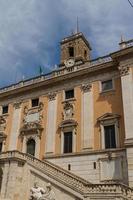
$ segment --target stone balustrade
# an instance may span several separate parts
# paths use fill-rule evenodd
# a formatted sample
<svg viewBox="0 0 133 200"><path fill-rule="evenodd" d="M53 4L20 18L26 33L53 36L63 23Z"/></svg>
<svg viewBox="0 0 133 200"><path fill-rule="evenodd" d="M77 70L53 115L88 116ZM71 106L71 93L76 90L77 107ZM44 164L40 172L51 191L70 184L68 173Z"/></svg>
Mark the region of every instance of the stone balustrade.
<svg viewBox="0 0 133 200"><path fill-rule="evenodd" d="M119 44L120 45L120 49L123 49L128 48L133 46L133 38L132 40L124 41Z"/></svg>
<svg viewBox="0 0 133 200"><path fill-rule="evenodd" d="M27 80L23 80L15 84L13 84L9 86L1 88L0 89L0 94L10 91L27 86L28 86L32 85L36 83L40 83L46 80L47 80L58 77L64 75L74 72L82 70L84 68L91 68L95 66L99 65L109 62L113 61L111 60L113 59L109 56L104 56L86 63L82 65L75 65L67 68L65 67L58 68L58 69L51 72L47 74L43 75L33 78Z"/></svg>
<svg viewBox="0 0 133 200"><path fill-rule="evenodd" d="M46 172L44 173L51 177L52 177L62 183L68 186L70 186L74 189L83 193L85 189L85 186L90 184L92 184L87 181L71 173L66 170L63 169L58 166L54 165L54 164L47 161L46 160L42 161L30 155L18 152L19 151L8 151L10 152L5 152L1 154L0 155L0 160L3 159L10 159L8 160L15 159L20 160L28 163L34 167L38 168L40 170L38 171Z"/></svg>
<svg viewBox="0 0 133 200"><path fill-rule="evenodd" d="M7 152L4 152L0 154L0 160L10 160L14 159L26 162L40 171L43 173L47 174L50 177L55 179L61 183L82 194L82 195L93 196L97 194L98 195L110 195L114 196L117 195L117 196L122 198L123 199L132 200L133 198L133 189L132 189L127 186L123 184L117 183L110 183L96 184L92 184L89 182L61 168L46 160L42 161L34 157L27 154L21 153L17 151L11 151Z"/></svg>

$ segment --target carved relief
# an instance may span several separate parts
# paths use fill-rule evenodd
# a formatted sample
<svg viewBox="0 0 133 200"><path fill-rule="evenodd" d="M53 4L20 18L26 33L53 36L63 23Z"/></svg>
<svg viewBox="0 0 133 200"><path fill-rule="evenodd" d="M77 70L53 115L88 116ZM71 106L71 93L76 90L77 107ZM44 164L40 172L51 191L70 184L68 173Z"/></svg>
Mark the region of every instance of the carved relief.
<svg viewBox="0 0 133 200"><path fill-rule="evenodd" d="M56 200L55 194L50 183L49 182L46 186L46 189L42 189L44 188L38 186L37 182L34 183L34 187L32 187L30 191L31 193L30 195L30 199L28 200Z"/></svg>
<svg viewBox="0 0 133 200"><path fill-rule="evenodd" d="M56 96L56 93L54 91L53 93L49 93L48 95L49 101L51 101L55 100Z"/></svg>
<svg viewBox="0 0 133 200"><path fill-rule="evenodd" d="M25 106L23 111L24 115L23 121L23 125L20 130L21 133L19 134L22 136L29 134L36 134L40 137L41 137L41 133L43 129L41 123L42 125L43 113L43 106L44 106L43 102L40 102L38 107L34 109L35 108L28 109L28 106Z"/></svg>
<svg viewBox="0 0 133 200"><path fill-rule="evenodd" d="M118 67L120 72L120 76L124 76L129 74L129 65L124 65L126 66L120 66Z"/></svg>
<svg viewBox="0 0 133 200"><path fill-rule="evenodd" d="M70 119L73 117L74 113L74 109L72 104L68 102L66 102L64 106L63 116L63 120Z"/></svg>
<svg viewBox="0 0 133 200"><path fill-rule="evenodd" d="M89 83L87 84L82 84L81 88L83 92L87 92L91 90L92 86L93 85Z"/></svg>
<svg viewBox="0 0 133 200"><path fill-rule="evenodd" d="M3 117L4 116L0 116L0 132L1 132L5 131L6 125L6 117L5 116Z"/></svg>
<svg viewBox="0 0 133 200"><path fill-rule="evenodd" d="M19 109L21 105L21 102L15 102L13 105L15 109Z"/></svg>

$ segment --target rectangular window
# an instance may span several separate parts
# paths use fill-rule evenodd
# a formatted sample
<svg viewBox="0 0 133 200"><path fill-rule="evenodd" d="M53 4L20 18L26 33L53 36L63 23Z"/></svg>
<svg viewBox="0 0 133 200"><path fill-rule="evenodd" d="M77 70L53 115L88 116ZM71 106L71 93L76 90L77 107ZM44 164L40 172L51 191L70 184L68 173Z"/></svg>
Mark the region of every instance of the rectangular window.
<svg viewBox="0 0 133 200"><path fill-rule="evenodd" d="M72 132L67 132L65 133L64 134L64 153L72 153Z"/></svg>
<svg viewBox="0 0 133 200"><path fill-rule="evenodd" d="M2 142L0 142L0 152L2 152Z"/></svg>
<svg viewBox="0 0 133 200"><path fill-rule="evenodd" d="M69 55L70 57L74 57L74 47L70 47L68 48L69 50Z"/></svg>
<svg viewBox="0 0 133 200"><path fill-rule="evenodd" d="M106 150L108 148L116 148L116 144L115 131L115 125L111 125L107 126L104 126L105 141L105 146Z"/></svg>
<svg viewBox="0 0 133 200"><path fill-rule="evenodd" d="M39 105L39 98L35 98L37 99L32 99L32 107L35 107Z"/></svg>
<svg viewBox="0 0 133 200"><path fill-rule="evenodd" d="M2 114L4 114L8 113L8 105L4 106L2 108Z"/></svg>
<svg viewBox="0 0 133 200"><path fill-rule="evenodd" d="M69 99L74 98L74 89L70 89L72 90L65 91L65 99Z"/></svg>
<svg viewBox="0 0 133 200"><path fill-rule="evenodd" d="M111 80L103 81L102 81L101 85L102 83L102 91L105 91L113 89L113 85L112 78Z"/></svg>

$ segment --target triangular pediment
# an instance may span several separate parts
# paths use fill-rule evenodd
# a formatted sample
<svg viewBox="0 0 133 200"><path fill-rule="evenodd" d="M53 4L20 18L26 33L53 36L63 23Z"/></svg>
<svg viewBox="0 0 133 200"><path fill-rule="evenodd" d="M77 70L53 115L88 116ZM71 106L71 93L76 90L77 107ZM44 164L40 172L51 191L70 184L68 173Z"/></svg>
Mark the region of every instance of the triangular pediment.
<svg viewBox="0 0 133 200"><path fill-rule="evenodd" d="M59 126L60 128L64 127L68 127L77 126L77 122L73 119L66 119L68 120L63 120Z"/></svg>
<svg viewBox="0 0 133 200"><path fill-rule="evenodd" d="M100 117L99 117L97 121L102 121L114 119L120 118L120 115L119 115L115 113L105 113L105 114Z"/></svg>

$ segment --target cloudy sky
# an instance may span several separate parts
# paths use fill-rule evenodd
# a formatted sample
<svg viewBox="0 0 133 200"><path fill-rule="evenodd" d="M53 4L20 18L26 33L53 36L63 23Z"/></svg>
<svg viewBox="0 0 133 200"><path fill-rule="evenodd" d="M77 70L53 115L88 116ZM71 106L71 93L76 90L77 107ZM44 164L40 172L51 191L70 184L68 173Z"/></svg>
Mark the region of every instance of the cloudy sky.
<svg viewBox="0 0 133 200"><path fill-rule="evenodd" d="M99 56L103 56L118 49L118 45L121 35L123 35L126 41L133 38L133 9L127 0L27 0L0 0L0 87L2 87L22 80L23 75L27 80L27 78L39 75L39 65L43 66L44 72L46 73L52 69L54 65L60 63L60 43L61 39L71 34L76 28L76 19L78 15L80 29L89 41L92 47L92 57L95 58ZM133 0L129 0L131 1L133 4Z"/></svg>

